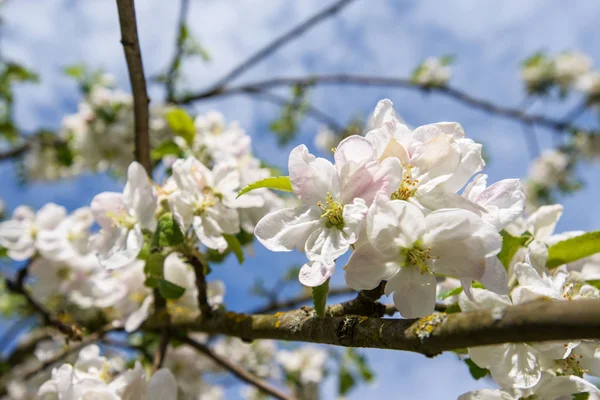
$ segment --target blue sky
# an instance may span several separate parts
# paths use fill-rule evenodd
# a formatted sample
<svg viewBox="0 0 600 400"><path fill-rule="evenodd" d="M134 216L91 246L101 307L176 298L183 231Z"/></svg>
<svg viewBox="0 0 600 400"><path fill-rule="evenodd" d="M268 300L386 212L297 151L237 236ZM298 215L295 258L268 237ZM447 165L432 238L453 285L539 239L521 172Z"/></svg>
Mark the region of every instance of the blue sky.
<svg viewBox="0 0 600 400"><path fill-rule="evenodd" d="M470 93L506 105L518 105L524 96L518 77L518 63L537 50L546 49L552 53L571 48L586 52L599 64L600 58L595 41L600 4L583 0L494 1L488 0L432 1L357 0L335 17L294 41L238 79L238 83L274 77L339 72L405 77L426 57L453 54L457 57L451 84ZM41 84L19 87L16 98L17 122L28 132L41 127L57 129L64 114L73 113L80 98L75 84L62 76L61 67L82 61L116 75L120 88L128 89L127 72L120 40L115 2L103 0L8 0L3 7L2 51L7 57L28 64L41 74ZM443 97L398 89L324 86L311 91L312 102L342 123L356 115L367 116L380 98L391 98L399 114L412 126L441 121L459 121L469 136L483 143L492 159L486 170L492 182L500 179L525 176L530 159L520 125L473 109ZM185 89L198 89L206 86L270 40L332 1L312 0L278 2L270 0L191 0L190 24L193 32L213 57L211 62L192 61L185 63ZM472 388L487 386L488 382L474 382L466 369L451 354L431 359L418 355L385 351L367 351L380 381L374 386L359 388L349 398L410 393L410 398L452 398ZM276 106L240 96L201 103L193 107L198 113L217 108L230 120L238 120L252 136L255 153L270 163L285 167L290 148L301 142L311 146L318 125L307 119L295 142L280 150L267 126L278 113ZM14 164L0 163L1 195L11 209L23 203L38 207L52 200L71 209L87 204L101 190L119 190L122 184L107 176L83 176L70 181L21 187L16 183ZM165 69L172 55L178 6L176 1L138 0L137 4L143 56L147 74L153 75ZM216 268L214 277L227 283L227 302L232 309L246 309L257 301L248 298L248 282L260 276L270 283L291 264L303 261L298 254L271 254L257 245L254 256L242 268L232 260ZM598 165L584 164L579 172L588 184L583 191L562 201L566 208L558 230L600 230L600 213L596 206L600 194ZM559 118L577 102L574 97L561 104L539 100L532 109ZM554 143L550 131L535 129L543 149ZM328 381L323 391L325 398L335 398L335 382ZM165 96L160 87L151 87L152 98L158 101ZM583 115L581 123L594 124L596 116ZM334 280L343 285L340 270Z"/></svg>

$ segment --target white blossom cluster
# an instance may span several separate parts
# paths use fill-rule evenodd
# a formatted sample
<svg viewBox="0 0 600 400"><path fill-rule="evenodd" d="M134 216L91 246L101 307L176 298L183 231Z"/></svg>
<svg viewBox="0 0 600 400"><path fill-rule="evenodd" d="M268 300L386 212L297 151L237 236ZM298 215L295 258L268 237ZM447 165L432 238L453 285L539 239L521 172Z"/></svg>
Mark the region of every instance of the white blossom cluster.
<svg viewBox="0 0 600 400"><path fill-rule="evenodd" d="M438 87L445 86L451 77L451 65L454 57L446 56L444 57L429 57L413 71L412 77L412 81L426 87Z"/></svg>
<svg viewBox="0 0 600 400"><path fill-rule="evenodd" d="M480 367L488 369L493 379L502 388L498 390L484 389L465 394L459 399L520 399L524 398L549 399L569 398L574 393L600 393L597 387L584 379L584 375L600 376L600 363L597 355L600 348L600 341L578 340L569 342L515 343L469 348L468 352L472 361ZM509 270L509 278L512 283L510 293L502 295L483 289L473 289L471 296L461 293L458 301L462 312L483 309L492 309L500 315L505 307L528 302L539 298L560 301L573 301L583 298L600 299L599 289L585 282L600 278L600 259L595 255L560 267L551 271L545 266L548 255L548 246L579 234L583 232L568 232L553 234L555 226L564 209L560 205L542 206L525 219L520 219L506 228L512 234L519 235L527 232L532 236L526 248L520 249L514 257Z"/></svg>
<svg viewBox="0 0 600 400"><path fill-rule="evenodd" d="M590 104L597 102L600 91L600 72L593 69L593 63L590 57L577 51L566 51L551 58L540 52L527 59L523 64L521 68L521 76L529 93L534 94L544 94L553 86L557 86L564 95L570 90L574 89L585 95Z"/></svg>
<svg viewBox="0 0 600 400"><path fill-rule="evenodd" d="M478 281L491 290L505 295L508 290L506 272L496 256L501 249L502 241L498 232L522 215L525 199L519 180L504 180L487 187L486 175L479 175L459 194L468 181L484 168L480 145L465 137L462 127L456 123L441 123L423 126L412 131L398 121L390 101L385 99L377 105L374 115L374 128L364 136L352 136L343 140L335 150L335 163L313 156L303 144L292 150L289 160L290 181L294 192L301 202L299 206L276 211L265 216L257 225L255 233L259 241L272 251L290 251L295 248L307 254L308 262L300 269L300 282L307 286L320 286L334 274L336 259L352 249L350 260L344 268L347 284L356 290L373 289L383 280L387 281L386 294L394 293L394 303L404 317L428 316L434 309L436 293L436 274L457 277L468 291L472 281Z"/></svg>
<svg viewBox="0 0 600 400"><path fill-rule="evenodd" d="M135 364L135 368L122 371L115 375L111 373L111 362L105 357L101 356L99 346L91 345L81 350L74 364L65 364L53 370L50 378L40 386L37 395L37 399L97 399L110 400L131 399L152 400L175 399L177 395L177 384L173 375L168 369L160 369L153 374L149 381L146 377L146 373L139 362Z"/></svg>

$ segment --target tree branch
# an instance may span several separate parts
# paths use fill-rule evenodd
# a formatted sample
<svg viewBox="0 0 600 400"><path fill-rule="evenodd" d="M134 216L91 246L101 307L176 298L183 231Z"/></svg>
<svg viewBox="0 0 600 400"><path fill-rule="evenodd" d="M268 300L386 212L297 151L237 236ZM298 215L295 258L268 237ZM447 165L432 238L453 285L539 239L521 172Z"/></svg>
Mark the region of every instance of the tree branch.
<svg viewBox="0 0 600 400"><path fill-rule="evenodd" d="M433 356L445 351L477 346L500 344L510 342L531 342L557 340L590 339L600 339L600 300L554 301L540 300L534 302L498 309L448 314L436 314L419 320L397 319L384 319L352 315L336 317L317 317L314 311L307 307L299 310L268 315L251 315L228 312L214 312L211 319L201 320L179 326L189 330L240 337L246 340L269 339L320 343L351 347L362 347L411 351ZM147 329L156 328L151 321L146 325Z"/></svg>
<svg viewBox="0 0 600 400"><path fill-rule="evenodd" d="M175 53L168 69L165 82L167 93L167 102L172 102L174 99L176 73L180 65L183 56L184 50L183 46L185 41L183 35L189 10L189 0L181 0L180 5L180 11L178 19L178 28Z"/></svg>
<svg viewBox="0 0 600 400"><path fill-rule="evenodd" d="M167 326L163 328L163 332L162 332L158 348L154 356L153 360L152 369L154 373L162 367L165 359L170 338L169 323Z"/></svg>
<svg viewBox="0 0 600 400"><path fill-rule="evenodd" d="M293 400L293 397L283 392L269 383L259 378L247 371L243 368L233 363L226 358L212 351L209 347L186 336L177 336L177 339L204 354L221 366L243 381L248 383L256 387L265 393L281 400Z"/></svg>
<svg viewBox="0 0 600 400"><path fill-rule="evenodd" d="M222 78L217 81L210 90L214 92L219 91L236 78L250 68L265 58L290 41L296 38L320 22L332 16L339 11L345 6L349 4L352 0L339 0L329 7L319 12L273 41L269 44L254 54L234 68Z"/></svg>
<svg viewBox="0 0 600 400"><path fill-rule="evenodd" d="M208 302L207 293L207 286L205 274L204 266L198 257L193 255L189 257L189 261L193 268L195 273L196 279L196 286L198 291L197 298L200 310L201 310L201 318L203 319L211 315L211 308Z"/></svg>
<svg viewBox="0 0 600 400"><path fill-rule="evenodd" d="M15 280L16 281L6 280L6 285L9 290L13 292L24 296L30 307L41 316L45 324L52 326L72 339L76 340L80 339L83 331L77 324L66 324L53 316L45 307L32 297L30 293L24 288L25 281L28 274L29 264L28 264L19 271Z"/></svg>
<svg viewBox="0 0 600 400"><path fill-rule="evenodd" d="M121 40L124 50L127 63L134 101L135 148L135 158L146 170L149 176L151 176L152 166L150 155L149 124L149 98L147 93L146 84L138 36L134 2L133 0L117 0L120 26L122 36Z"/></svg>
<svg viewBox="0 0 600 400"><path fill-rule="evenodd" d="M537 125L562 132L570 130L574 130L591 134L596 134L600 132L587 130L579 127L566 120L560 119L554 119L540 114L529 114L517 108L504 107L482 99L476 98L458 89L446 86L438 87L427 87L404 78L378 77L358 75L338 74L331 75L319 75L304 77L288 77L274 78L262 81L229 87L223 87L218 90L211 89L182 97L175 103L182 104L187 104L192 102L217 97L245 93L252 93L277 87L298 85L305 86L340 84L363 86L394 87L416 90L426 93L436 92L459 101L474 108L496 115L515 120L520 122Z"/></svg>

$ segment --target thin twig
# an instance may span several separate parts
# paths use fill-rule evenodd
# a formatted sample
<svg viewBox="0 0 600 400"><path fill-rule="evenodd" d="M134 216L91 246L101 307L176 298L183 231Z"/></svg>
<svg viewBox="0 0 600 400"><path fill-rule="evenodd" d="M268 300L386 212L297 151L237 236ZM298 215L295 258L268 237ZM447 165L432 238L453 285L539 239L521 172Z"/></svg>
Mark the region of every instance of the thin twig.
<svg viewBox="0 0 600 400"><path fill-rule="evenodd" d="M304 105L306 114L312 117L317 121L319 121L327 125L331 129L339 133L343 131L344 127L339 124L334 118L328 115L317 108L309 104ZM272 103L284 106L288 105L289 101L284 97L268 91L260 91L255 94L255 98L263 99Z"/></svg>
<svg viewBox="0 0 600 400"><path fill-rule="evenodd" d="M187 17L189 10L189 0L181 0L180 5L180 11L178 19L178 27L175 53L168 69L165 82L167 93L167 102L170 102L174 100L175 85L176 73L180 65L184 52L184 46L185 42L183 34L186 24Z"/></svg>
<svg viewBox="0 0 600 400"><path fill-rule="evenodd" d="M257 377L238 365L230 361L226 358L212 351L209 347L186 336L178 336L177 339L204 354L221 366L243 381L254 386L265 393L281 400L293 400L294 398L290 395L283 392L269 383Z"/></svg>
<svg viewBox="0 0 600 400"><path fill-rule="evenodd" d="M191 255L189 257L189 261L193 268L195 273L196 281L195 281L198 292L197 297L198 302L201 313L201 317L204 318L211 316L211 308L208 302L207 293L207 286L205 274L204 266L201 260L197 256Z"/></svg>
<svg viewBox="0 0 600 400"><path fill-rule="evenodd" d="M66 324L53 316L45 307L32 297L30 293L24 288L25 281L28 274L30 264L28 264L19 271L15 281L6 280L6 285L9 290L13 292L24 296L30 307L41 316L45 324L50 325L54 327L72 339L78 340L82 334L82 328L75 324Z"/></svg>
<svg viewBox="0 0 600 400"><path fill-rule="evenodd" d="M114 331L121 330L122 328L118 323L110 323L95 332L87 336L83 337L79 343L69 346L52 357L44 361L41 365L24 372L22 376L24 380L30 379L32 377L50 367L56 363L64 359L68 356L80 350L84 347L97 341L109 332Z"/></svg>
<svg viewBox="0 0 600 400"><path fill-rule="evenodd" d="M526 123L534 124L562 132L574 130L592 134L600 133L581 128L567 121L554 119L543 115L535 114L529 114L519 109L497 105L489 101L474 97L458 89L447 86L435 87L426 87L406 78L377 77L371 76L340 74L319 75L304 77L285 77L269 79L262 81L228 87L219 88L219 90L208 90L185 96L175 102L179 104L188 104L194 101L243 93L255 93L260 91L283 86L292 86L297 85L309 87L319 85L341 84L363 86L392 87L403 88L421 91L425 93L438 93L450 97L474 108L496 115Z"/></svg>
<svg viewBox="0 0 600 400"><path fill-rule="evenodd" d="M162 368L166 355L170 337L169 327L167 324L163 329L160 340L159 347L154 355L152 371L155 372L161 368Z"/></svg>
<svg viewBox="0 0 600 400"><path fill-rule="evenodd" d="M117 0L117 3L121 33L121 42L123 46L127 63L134 102L135 158L146 170L149 176L151 176L152 166L150 155L149 124L149 98L147 93L146 84L138 35L134 4L134 0Z"/></svg>
<svg viewBox="0 0 600 400"><path fill-rule="evenodd" d="M332 5L319 12L273 41L242 62L214 84L211 90L217 92L254 65L265 58L290 41L296 38L320 22L332 16L354 0L339 0Z"/></svg>
<svg viewBox="0 0 600 400"><path fill-rule="evenodd" d="M587 99L586 99L580 103L567 113L562 119L565 123L572 123L588 109L590 104L589 103Z"/></svg>

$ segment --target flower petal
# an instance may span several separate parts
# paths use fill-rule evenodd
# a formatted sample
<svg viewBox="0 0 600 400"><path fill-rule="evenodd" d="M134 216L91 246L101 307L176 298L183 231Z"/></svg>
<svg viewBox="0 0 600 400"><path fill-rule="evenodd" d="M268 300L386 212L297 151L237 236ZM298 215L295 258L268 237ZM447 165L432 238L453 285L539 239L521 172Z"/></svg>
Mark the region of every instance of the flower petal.
<svg viewBox="0 0 600 400"><path fill-rule="evenodd" d="M375 249L370 243L366 243L353 252L348 262L344 267L346 283L355 290L369 290L375 288L383 280L387 280L397 272L400 267L399 263L392 259L386 257Z"/></svg>
<svg viewBox="0 0 600 400"><path fill-rule="evenodd" d="M299 272L299 279L300 283L308 287L315 287L319 286L332 276L335 270L335 263L333 262L310 261L302 266Z"/></svg>
<svg viewBox="0 0 600 400"><path fill-rule="evenodd" d="M317 158L313 155L309 153L305 145L299 145L291 151L288 164L290 180L295 194L301 199L304 204L308 204L316 206L317 202L325 199L329 192L335 200L339 200L340 194L340 187L338 173L335 167L328 160L321 158Z"/></svg>
<svg viewBox="0 0 600 400"><path fill-rule="evenodd" d="M387 281L386 288L386 293L394 292L393 298L395 306L403 317L408 318L418 318L432 314L435 308L436 290L436 280L434 275L430 273L426 273L422 274L417 267L407 267L401 269L391 278Z"/></svg>
<svg viewBox="0 0 600 400"><path fill-rule="evenodd" d="M308 206L302 206L300 207L283 209L268 214L259 221L254 232L258 240L267 248L272 251L290 251L296 248L300 251L304 251L306 242L311 233L312 233L321 226L321 214L319 208Z"/></svg>

